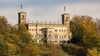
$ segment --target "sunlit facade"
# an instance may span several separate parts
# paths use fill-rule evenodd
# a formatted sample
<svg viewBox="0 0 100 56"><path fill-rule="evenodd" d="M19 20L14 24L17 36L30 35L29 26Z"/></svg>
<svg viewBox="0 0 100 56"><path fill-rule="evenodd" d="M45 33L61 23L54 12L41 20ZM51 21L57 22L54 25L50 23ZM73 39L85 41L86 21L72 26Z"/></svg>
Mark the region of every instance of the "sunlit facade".
<svg viewBox="0 0 100 56"><path fill-rule="evenodd" d="M20 11L18 14L18 23L21 24L25 24L29 33L31 34L33 39L35 39L38 43L47 42L47 43L50 42L57 44L61 44L66 43L69 41L70 41L71 37L70 26L70 15L66 13L62 14L62 23L60 24L49 24L37 23L39 22L35 23L31 22L33 23L28 22L30 23L26 23L26 18L27 16L26 15L27 13L23 11ZM64 9L65 11L65 6Z"/></svg>

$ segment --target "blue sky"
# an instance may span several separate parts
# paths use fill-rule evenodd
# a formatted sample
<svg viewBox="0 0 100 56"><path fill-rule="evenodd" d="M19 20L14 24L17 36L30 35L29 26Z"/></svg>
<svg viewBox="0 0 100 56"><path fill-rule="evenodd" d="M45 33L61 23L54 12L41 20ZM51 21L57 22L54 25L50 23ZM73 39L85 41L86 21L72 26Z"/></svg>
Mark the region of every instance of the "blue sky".
<svg viewBox="0 0 100 56"><path fill-rule="evenodd" d="M56 23L61 22L61 14L62 14L64 13L63 8L65 5L67 9L66 13L69 13L71 16L72 17L75 15L85 15L92 16L94 18L100 18L100 0L0 0L0 16L5 16L7 18L8 22L8 23L15 24L16 24L18 20L18 15L16 14L20 11L19 6L22 2L23 6L23 11L27 12L27 21L34 22L38 21L41 22L48 22L46 23L53 22L51 23L55 22Z"/></svg>

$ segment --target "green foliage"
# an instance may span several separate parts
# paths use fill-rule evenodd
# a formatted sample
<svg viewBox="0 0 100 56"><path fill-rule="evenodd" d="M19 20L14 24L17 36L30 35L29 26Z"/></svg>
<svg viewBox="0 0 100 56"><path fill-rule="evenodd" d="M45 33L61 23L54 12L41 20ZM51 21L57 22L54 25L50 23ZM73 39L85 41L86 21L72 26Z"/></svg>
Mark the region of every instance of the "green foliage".
<svg viewBox="0 0 100 56"><path fill-rule="evenodd" d="M50 51L48 56L62 56L62 54L61 47L58 45L52 44L54 43L49 43L48 46L49 47L49 51Z"/></svg>
<svg viewBox="0 0 100 56"><path fill-rule="evenodd" d="M52 43L48 43L38 44L34 39L33 41L32 37L27 31L26 25L19 24L17 29L15 26L13 26L8 24L6 18L4 17L0 18L0 56L15 56L13 55L18 56L37 56L41 55L44 56L42 55L49 56L61 56L64 54L61 52L65 52L70 55L81 56L79 55L84 56L100 56L100 33L98 33L98 31L96 30L98 30L95 23L92 19L91 17L87 16L75 16L71 22L72 39L71 42L73 43L64 44L60 46L61 45L56 45Z"/></svg>
<svg viewBox="0 0 100 56"><path fill-rule="evenodd" d="M31 35L27 32L21 32L20 35L20 37L23 43L32 43L32 39Z"/></svg>
<svg viewBox="0 0 100 56"><path fill-rule="evenodd" d="M5 34L5 32L7 32L8 25L7 27L7 21L5 17L0 17L0 34Z"/></svg>
<svg viewBox="0 0 100 56"><path fill-rule="evenodd" d="M90 38L84 37L83 41L85 42L83 44L84 48L89 48L98 47L99 43L98 41L99 41L96 36L91 36Z"/></svg>
<svg viewBox="0 0 100 56"><path fill-rule="evenodd" d="M78 45L79 47L83 47L83 50L85 49L86 51L85 54L88 54L88 55L85 55L85 56L89 56L90 55L90 56L93 56L93 54L91 53L93 51L93 52L100 52L98 51L100 47L100 36L98 32L98 29L96 23L92 20L92 17L89 17L89 16L75 16L71 22L71 31L72 31L72 35L73 35L73 37L72 40L71 40L73 44ZM94 48L98 49L95 51L94 50L90 50ZM81 52L82 50L78 51L79 53L78 54ZM66 51L69 52L69 51ZM75 52L77 52L75 51ZM73 46L72 46L73 47ZM72 51L72 50L71 50ZM73 52L74 52L74 51ZM84 52L83 52L84 53ZM76 54L76 53L75 53ZM88 53L89 53L89 54Z"/></svg>
<svg viewBox="0 0 100 56"><path fill-rule="evenodd" d="M22 24L18 24L18 30L20 33L23 32L27 32L27 30L26 25Z"/></svg>
<svg viewBox="0 0 100 56"><path fill-rule="evenodd" d="M100 53L99 55L96 48L91 48L93 49L88 49L88 51L87 56L96 56L100 55Z"/></svg>
<svg viewBox="0 0 100 56"><path fill-rule="evenodd" d="M62 56L62 52L61 54L62 51L60 46L52 44L48 43L50 44L44 43L46 44L38 44L34 41L36 40L33 40L31 35L27 32L27 29L25 25L19 24L17 29L15 26L10 25L9 26L5 17L1 18L0 18L0 56L37 56L41 55L52 56Z"/></svg>
<svg viewBox="0 0 100 56"><path fill-rule="evenodd" d="M72 39L71 40L73 43L80 44L84 41L82 41L83 37L83 30L84 30L82 26L77 22L73 22L72 20L71 25L72 35ZM77 20L77 19L76 18L76 20Z"/></svg>
<svg viewBox="0 0 100 56"><path fill-rule="evenodd" d="M7 56L7 51L5 51L6 49L6 42L5 44L4 40L0 40L0 56Z"/></svg>
<svg viewBox="0 0 100 56"><path fill-rule="evenodd" d="M86 50L84 48L74 44L70 43L71 44L66 44L62 45L63 50L69 54L72 55L78 56L83 55L81 56L86 56Z"/></svg>

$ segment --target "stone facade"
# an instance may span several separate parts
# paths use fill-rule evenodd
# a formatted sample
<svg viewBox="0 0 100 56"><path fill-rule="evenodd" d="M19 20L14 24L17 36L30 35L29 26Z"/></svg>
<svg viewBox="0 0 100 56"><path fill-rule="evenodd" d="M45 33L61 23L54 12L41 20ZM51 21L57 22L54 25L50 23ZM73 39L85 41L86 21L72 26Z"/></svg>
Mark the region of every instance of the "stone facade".
<svg viewBox="0 0 100 56"><path fill-rule="evenodd" d="M18 13L18 23L21 24L25 24L29 33L32 35L33 39L37 40L38 43L46 42L49 43L47 42L52 42L56 44L60 44L67 43L71 38L70 25L70 15L66 13L62 14L62 24L47 24L37 23L39 22L35 23L26 23L26 19L27 15L26 17L26 12L21 11L21 12Z"/></svg>

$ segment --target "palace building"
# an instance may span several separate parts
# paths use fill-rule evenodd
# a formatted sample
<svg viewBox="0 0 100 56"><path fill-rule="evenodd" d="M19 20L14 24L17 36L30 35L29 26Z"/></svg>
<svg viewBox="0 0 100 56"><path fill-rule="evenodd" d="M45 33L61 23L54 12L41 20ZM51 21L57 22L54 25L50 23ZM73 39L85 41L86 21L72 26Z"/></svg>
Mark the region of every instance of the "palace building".
<svg viewBox="0 0 100 56"><path fill-rule="evenodd" d="M45 42L49 43L47 42L52 42L56 44L60 44L67 43L71 38L71 34L72 36L70 29L70 15L68 13L64 13L60 16L62 16L62 23L60 24L48 24L44 23L46 24L40 23L36 22L38 23L32 23L34 22L30 23L31 22L27 23L26 24L27 14L26 16L27 13L21 10L18 14L18 24L22 24L26 25L27 29L27 31L31 34L33 39L34 39L39 43ZM66 7L64 7L64 12L66 9ZM20 7L22 10L22 5Z"/></svg>

